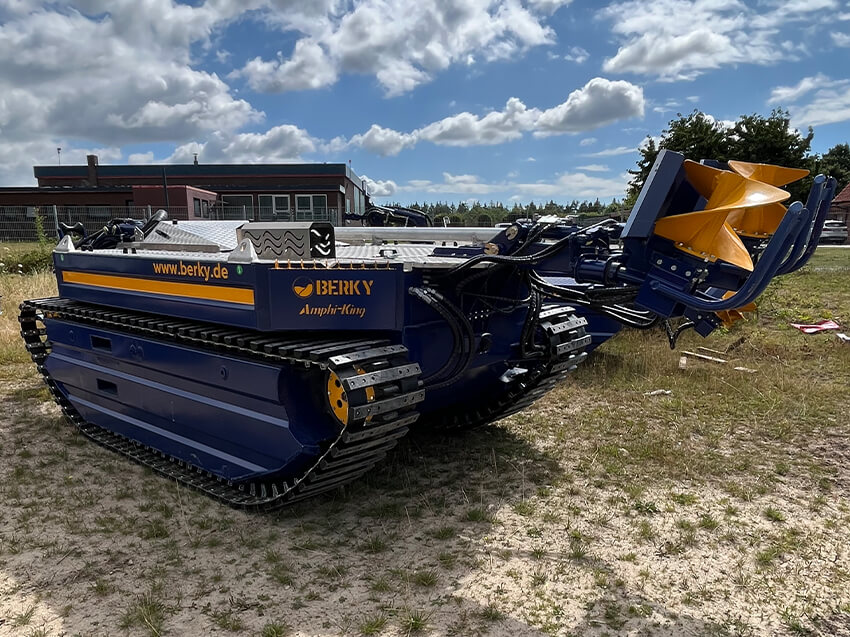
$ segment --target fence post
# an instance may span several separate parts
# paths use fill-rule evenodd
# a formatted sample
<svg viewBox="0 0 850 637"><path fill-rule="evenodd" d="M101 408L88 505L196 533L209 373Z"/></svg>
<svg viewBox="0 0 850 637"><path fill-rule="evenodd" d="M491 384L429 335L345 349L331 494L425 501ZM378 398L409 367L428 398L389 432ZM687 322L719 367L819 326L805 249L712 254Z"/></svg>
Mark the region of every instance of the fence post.
<svg viewBox="0 0 850 637"><path fill-rule="evenodd" d="M245 205L243 205L242 208L242 218L243 220L247 220L247 210Z"/></svg>
<svg viewBox="0 0 850 637"><path fill-rule="evenodd" d="M59 228L58 215L57 206L53 204L52 208L54 225L54 229L56 233L57 241L59 237Z"/></svg>

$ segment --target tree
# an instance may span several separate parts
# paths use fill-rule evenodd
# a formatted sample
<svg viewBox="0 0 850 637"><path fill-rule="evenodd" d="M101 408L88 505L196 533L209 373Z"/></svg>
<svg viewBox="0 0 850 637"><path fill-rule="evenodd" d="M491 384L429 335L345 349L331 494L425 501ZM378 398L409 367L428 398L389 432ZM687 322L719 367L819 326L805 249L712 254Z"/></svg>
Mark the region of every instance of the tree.
<svg viewBox="0 0 850 637"><path fill-rule="evenodd" d="M727 159L730 146L726 127L715 119L695 109L689 116L678 114L678 118L670 121L667 128L662 133L657 147L653 138L648 137L644 146L640 149L641 157L638 161L638 169L627 171L635 177L630 181L625 204L633 205L641 189L660 150L667 149L682 153L688 159L696 161L709 158L723 161Z"/></svg>
<svg viewBox="0 0 850 637"><path fill-rule="evenodd" d="M799 131L790 127L790 117L789 112L776 108L767 118L757 114L741 116L730 131L730 143L729 158L758 163L773 164L791 168L803 168L812 170L814 166L813 158L808 155L814 134L813 130L810 126L806 136L802 137ZM791 194L791 200L805 200L812 183L812 177L784 186Z"/></svg>
<svg viewBox="0 0 850 637"><path fill-rule="evenodd" d="M730 127L696 110L686 117L679 114L678 119L672 120L662 134L658 145L651 137L641 150L641 157L637 163L637 169L628 171L634 176L630 182L625 205L633 205L648 176L653 163L662 148L679 152L690 160L713 159L724 161L731 159L793 167L811 168L813 163L809 153L814 132L810 127L805 137L790 126L790 117L787 111L776 108L767 117L757 114L743 115ZM790 184L789 189L794 199L804 198L811 181Z"/></svg>
<svg viewBox="0 0 850 637"><path fill-rule="evenodd" d="M829 176L835 177L838 183L837 192L839 192L850 183L850 144L845 143L836 145L830 149L817 161L815 171L817 173L822 173Z"/></svg>
<svg viewBox="0 0 850 637"><path fill-rule="evenodd" d="M767 163L796 168L809 168L808 154L814 134L810 126L806 137L802 137L799 131L790 127L790 117L788 112L775 108L768 117L755 114L741 116L730 131L730 158L757 163Z"/></svg>

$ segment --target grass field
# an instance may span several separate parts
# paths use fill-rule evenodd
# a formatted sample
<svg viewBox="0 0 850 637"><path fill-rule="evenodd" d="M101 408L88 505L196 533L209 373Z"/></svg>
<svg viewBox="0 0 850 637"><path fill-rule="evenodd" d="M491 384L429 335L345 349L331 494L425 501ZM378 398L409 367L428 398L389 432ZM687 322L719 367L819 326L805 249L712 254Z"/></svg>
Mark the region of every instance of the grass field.
<svg viewBox="0 0 850 637"><path fill-rule="evenodd" d="M678 349L730 349L725 366L691 359L683 370L662 332L624 332L601 348L567 381L533 407L485 429L450 439L417 431L374 474L342 491L267 516L229 510L89 443L61 420L17 338L16 306L23 298L53 294L51 275L0 275L0 392L4 406L0 438L0 634L32 636L63 635L670 635L850 634L850 347L831 333L804 335L787 323L832 318L850 330L850 250L819 250L805 270L775 281L761 300L757 317L707 339L685 334Z"/></svg>

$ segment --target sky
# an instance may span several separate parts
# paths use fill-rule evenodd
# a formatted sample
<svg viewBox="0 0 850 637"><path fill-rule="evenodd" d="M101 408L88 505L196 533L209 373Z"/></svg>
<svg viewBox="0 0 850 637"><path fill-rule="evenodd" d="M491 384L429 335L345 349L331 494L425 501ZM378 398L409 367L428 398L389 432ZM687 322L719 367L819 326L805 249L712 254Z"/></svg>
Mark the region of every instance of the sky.
<svg viewBox="0 0 850 637"><path fill-rule="evenodd" d="M698 109L723 122L780 107L789 111L795 128L815 127L812 152L822 153L850 138L850 0L624 0L605 3L577 0L73 0L0 0L0 186L34 184L32 165L84 164L86 154L97 153L101 164L191 163L196 152L200 163L350 162L377 202L470 201L535 202L622 198L646 136L658 136L672 118Z"/></svg>

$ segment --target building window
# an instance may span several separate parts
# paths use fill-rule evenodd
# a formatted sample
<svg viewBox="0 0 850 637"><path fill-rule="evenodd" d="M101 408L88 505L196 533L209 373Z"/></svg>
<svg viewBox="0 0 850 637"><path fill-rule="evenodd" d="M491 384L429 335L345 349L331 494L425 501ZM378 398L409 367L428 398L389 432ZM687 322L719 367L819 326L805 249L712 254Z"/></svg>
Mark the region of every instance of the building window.
<svg viewBox="0 0 850 637"><path fill-rule="evenodd" d="M296 203L295 220L299 221L306 220L329 220L326 195L295 195Z"/></svg>
<svg viewBox="0 0 850 637"><path fill-rule="evenodd" d="M260 220L272 220L285 221L290 219L290 204L289 195L258 195L258 211Z"/></svg>
<svg viewBox="0 0 850 637"><path fill-rule="evenodd" d="M222 195L223 206L222 211L222 219L251 219L254 217L253 200L253 195Z"/></svg>
<svg viewBox="0 0 850 637"><path fill-rule="evenodd" d="M313 218L325 220L328 219L327 199L327 195L312 195Z"/></svg>
<svg viewBox="0 0 850 637"><path fill-rule="evenodd" d="M195 217L202 217L201 204L201 200L198 198L193 198L193 211Z"/></svg>
<svg viewBox="0 0 850 637"><path fill-rule="evenodd" d="M202 203L202 214L203 218L209 218L210 216L210 204L211 203L206 200L204 200L200 203Z"/></svg>

